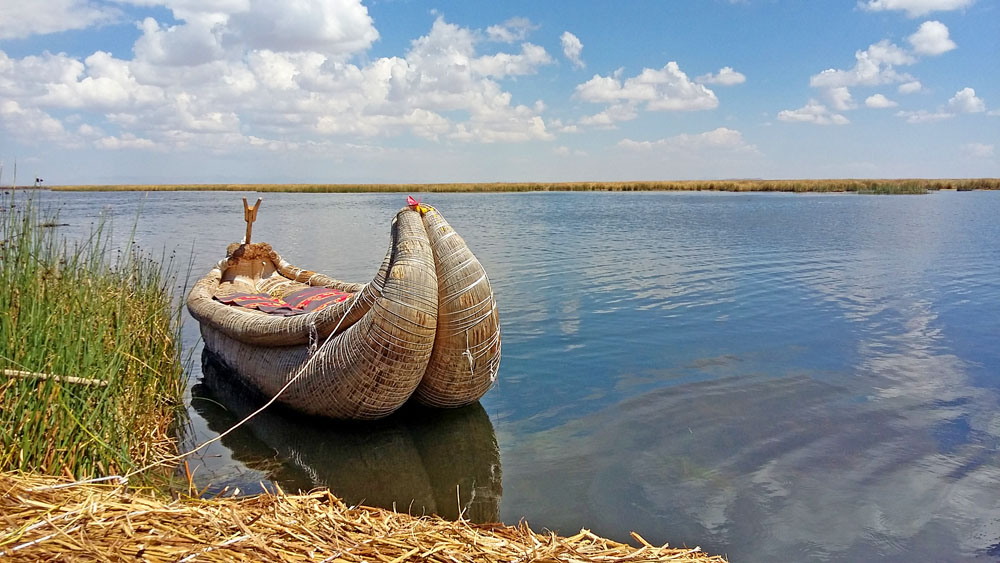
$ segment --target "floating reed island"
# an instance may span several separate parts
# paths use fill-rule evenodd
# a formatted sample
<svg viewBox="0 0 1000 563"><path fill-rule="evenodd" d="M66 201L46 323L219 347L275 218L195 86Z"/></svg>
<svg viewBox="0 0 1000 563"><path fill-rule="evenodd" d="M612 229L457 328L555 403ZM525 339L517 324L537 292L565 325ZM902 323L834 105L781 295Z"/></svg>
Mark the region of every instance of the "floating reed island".
<svg viewBox="0 0 1000 563"><path fill-rule="evenodd" d="M388 192L411 193L446 192L525 192L548 191L717 191L740 192L840 192L874 194L920 194L936 190L954 190L963 191L1000 189L1000 178L960 179L834 179L812 180L756 180L649 181L597 182L550 182L381 184L186 184L160 185L60 185L48 189L63 191L220 191L265 192L343 193L371 193Z"/></svg>
<svg viewBox="0 0 1000 563"><path fill-rule="evenodd" d="M450 521L429 517L415 517L382 509L347 505L326 491L291 496L278 490L254 497L201 499L186 497L170 500L115 485L80 484L68 486L59 479L0 474L0 559L12 561L73 560L176 562L199 561L269 561L384 562L425 561L446 563L492 561L606 562L611 561L648 562L657 561L723 563L724 557L707 555L698 548L679 548L652 545L636 533L631 535L638 547L611 541L584 530L570 537L533 532L528 525L473 524L465 520Z"/></svg>

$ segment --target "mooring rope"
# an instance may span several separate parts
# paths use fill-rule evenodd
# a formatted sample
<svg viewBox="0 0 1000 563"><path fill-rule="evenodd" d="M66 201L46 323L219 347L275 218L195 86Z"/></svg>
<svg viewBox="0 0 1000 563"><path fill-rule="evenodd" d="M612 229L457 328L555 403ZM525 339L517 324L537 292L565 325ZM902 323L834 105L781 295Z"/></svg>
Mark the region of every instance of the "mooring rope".
<svg viewBox="0 0 1000 563"><path fill-rule="evenodd" d="M310 356L295 375L270 399L263 405L217 436L206 441L189 451L165 459L127 473L123 478L123 482L127 482L128 478L132 476L157 466L183 459L226 436L272 405L288 388L292 386L309 367L314 360L322 355L315 353ZM317 352L327 346L353 308L361 299L361 292L357 292L354 300L346 310L334 328L318 348Z"/></svg>
<svg viewBox="0 0 1000 563"><path fill-rule="evenodd" d="M36 488L31 490L50 490L91 483L115 480L120 485L127 485L129 478L152 468L179 461L220 440L272 405L309 367L312 362L322 354L314 353L307 360L293 377L266 403L220 434L198 445L190 450L149 464L143 467L131 471L122 476L115 475L91 479L80 480L74 482ZM334 328L319 347L317 352L327 346L353 308L361 298L361 292L357 292L354 299Z"/></svg>

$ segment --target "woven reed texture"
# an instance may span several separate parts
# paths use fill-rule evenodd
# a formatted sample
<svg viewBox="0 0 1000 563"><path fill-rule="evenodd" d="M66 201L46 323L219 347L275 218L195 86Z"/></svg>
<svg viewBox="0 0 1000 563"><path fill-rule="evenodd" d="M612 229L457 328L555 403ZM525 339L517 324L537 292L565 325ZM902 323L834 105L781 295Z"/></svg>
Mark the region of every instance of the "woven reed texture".
<svg viewBox="0 0 1000 563"><path fill-rule="evenodd" d="M393 220L389 248L378 274L367 284L352 284L292 266L265 243L229 246L227 257L194 286L187 301L190 312L200 322L206 346L267 396L273 396L310 360L311 349L336 329L337 334L279 400L303 412L338 418L370 419L385 416L400 407L415 391L420 402L435 407L459 407L476 401L495 383L500 361L500 328L496 304L486 272L461 238L435 208L423 207L402 209ZM221 303L213 297L241 293L267 293L280 297L308 285L331 287L354 293L354 297L311 314L283 317Z"/></svg>
<svg viewBox="0 0 1000 563"><path fill-rule="evenodd" d="M379 270L371 282L363 285L344 282L293 266L275 253L264 242L249 245L267 253L265 257L256 256L244 259L244 255L234 255L232 244L228 257L197 282L188 296L187 305L191 314L202 326L209 325L226 335L244 343L263 346L284 346L308 344L311 338L325 339L339 324L338 332L344 331L369 311L382 291L394 249L391 245ZM354 293L354 297L310 314L287 317L276 316L245 308L227 306L214 299L237 293L272 293L281 296L306 285L330 287ZM251 274L255 270L264 276L253 280Z"/></svg>
<svg viewBox="0 0 1000 563"><path fill-rule="evenodd" d="M284 333L300 331L308 337L310 323L317 323L327 309L312 314L281 318L226 306L206 298L222 278L216 270L197 284L188 305L200 322L205 345L266 396L272 397L301 370L301 376L280 396L280 401L302 412L338 418L361 419L380 418L396 410L410 397L422 378L433 346L437 309L437 283L432 251L418 212L404 210L397 214L392 227L392 242L384 270L356 296L373 298L373 303L363 316L310 356L309 345L279 346L260 346L257 338L244 338L248 333L257 336L269 329ZM337 311L342 317L345 310L342 306Z"/></svg>
<svg viewBox="0 0 1000 563"><path fill-rule="evenodd" d="M409 403L391 417L365 422L363 432L359 432L359 423L300 416L271 408L259 413L237 432L221 439L234 459L276 481L290 492L327 488L347 503L399 509L415 515L437 515L447 519L457 519L460 513L473 523L497 522L502 491L501 459L493 425L483 406L477 403L458 409L433 409ZM248 389L207 352L202 359L203 380L192 389L192 395L203 399L191 403L212 430L220 434L261 406L265 399ZM275 451L284 462L277 463Z"/></svg>
<svg viewBox="0 0 1000 563"><path fill-rule="evenodd" d="M501 357L500 327L497 307L491 286L485 270L462 238L436 209L431 208L423 217L433 249L439 287L438 322L433 352L426 372L415 396L419 401L430 406L441 407L457 407L477 401L495 383Z"/></svg>
<svg viewBox="0 0 1000 563"><path fill-rule="evenodd" d="M640 548L612 541L583 530L570 537L533 532L525 522L512 527L500 524L476 525L463 520L451 522L435 518L421 518L368 507L350 507L325 490L305 495L267 494L248 498L182 499L170 501L115 486L76 485L59 489L57 479L0 474L0 560L19 562L54 561L144 561L153 562L306 561L398 563L420 561L436 563L466 563L486 561L529 562L680 562L725 563L724 557L706 555L702 550L651 545L637 534L631 535Z"/></svg>

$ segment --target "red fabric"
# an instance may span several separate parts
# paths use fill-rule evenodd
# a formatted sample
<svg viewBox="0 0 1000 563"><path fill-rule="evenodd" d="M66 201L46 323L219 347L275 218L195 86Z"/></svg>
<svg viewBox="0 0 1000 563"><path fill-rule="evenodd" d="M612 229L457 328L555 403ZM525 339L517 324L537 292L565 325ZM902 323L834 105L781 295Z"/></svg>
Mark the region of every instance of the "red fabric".
<svg viewBox="0 0 1000 563"><path fill-rule="evenodd" d="M256 294L240 293L234 294L225 299L217 299L225 304L255 309L271 314L289 316L318 311L332 304L345 301L354 294L334 289L317 287L318 288L308 288L291 293L283 299L276 298L266 294Z"/></svg>

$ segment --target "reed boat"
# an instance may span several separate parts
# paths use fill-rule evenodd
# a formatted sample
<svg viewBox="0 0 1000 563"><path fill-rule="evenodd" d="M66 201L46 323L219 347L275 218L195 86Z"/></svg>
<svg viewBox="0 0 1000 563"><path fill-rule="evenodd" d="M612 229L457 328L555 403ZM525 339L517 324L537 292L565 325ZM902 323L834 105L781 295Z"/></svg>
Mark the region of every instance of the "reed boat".
<svg viewBox="0 0 1000 563"><path fill-rule="evenodd" d="M230 244L224 258L194 285L186 303L191 314L199 323L205 346L219 360L259 392L303 413L341 419L376 419L389 415L411 399L432 407L459 407L478 401L496 381L501 355L500 327L497 308L488 276L465 242L435 208L410 199L391 221L389 248L378 271L368 283L350 283L292 265L266 243L251 243L251 228L261 201L252 207L244 203L247 232L244 242Z"/></svg>

